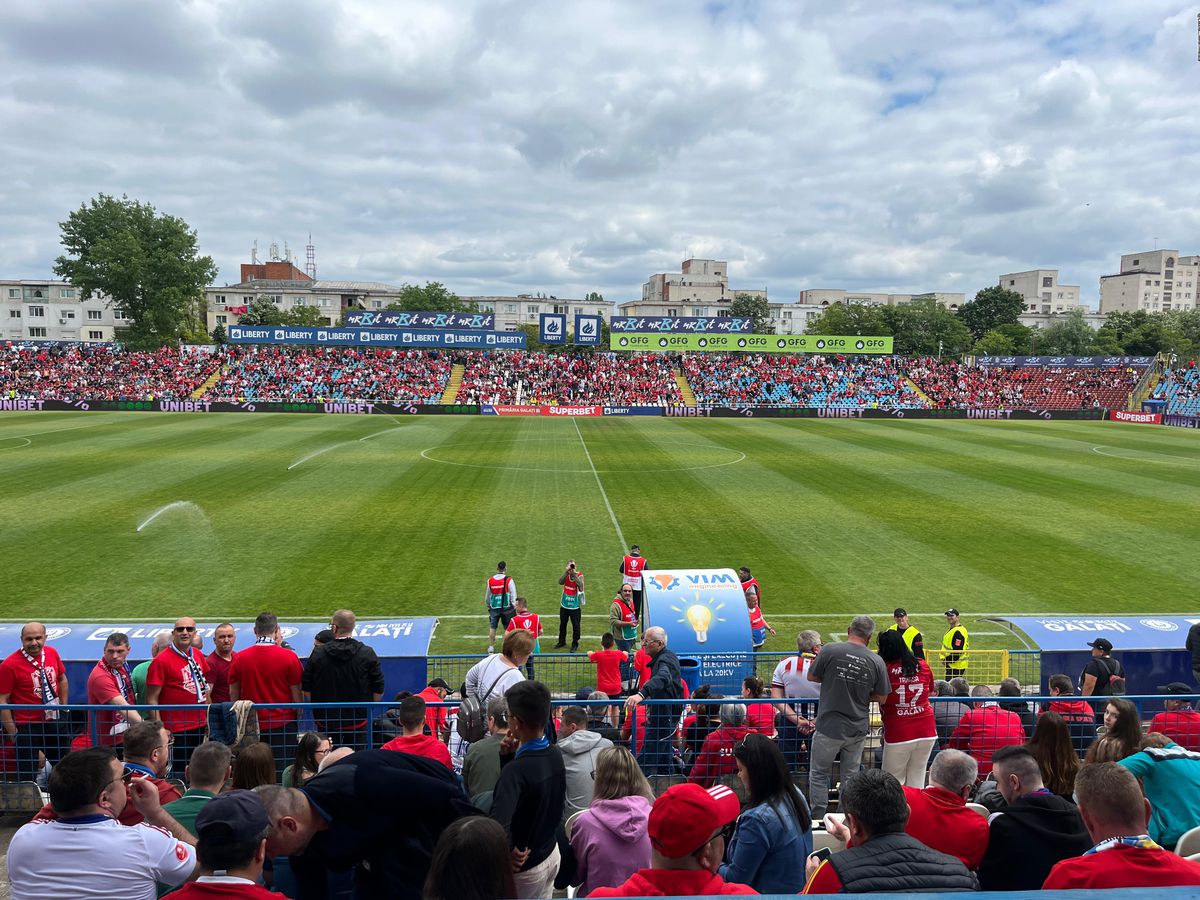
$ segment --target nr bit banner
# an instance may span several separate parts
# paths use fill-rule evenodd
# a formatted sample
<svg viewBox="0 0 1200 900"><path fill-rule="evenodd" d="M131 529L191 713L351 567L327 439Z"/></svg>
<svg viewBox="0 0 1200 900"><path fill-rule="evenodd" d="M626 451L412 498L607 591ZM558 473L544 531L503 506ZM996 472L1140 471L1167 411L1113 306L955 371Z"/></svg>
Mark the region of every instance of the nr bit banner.
<svg viewBox="0 0 1200 900"><path fill-rule="evenodd" d="M703 333L698 334L612 333L610 337L610 350L669 352L704 352L819 353L864 354L889 355L893 353L893 338L889 336L852 336L774 335Z"/></svg>

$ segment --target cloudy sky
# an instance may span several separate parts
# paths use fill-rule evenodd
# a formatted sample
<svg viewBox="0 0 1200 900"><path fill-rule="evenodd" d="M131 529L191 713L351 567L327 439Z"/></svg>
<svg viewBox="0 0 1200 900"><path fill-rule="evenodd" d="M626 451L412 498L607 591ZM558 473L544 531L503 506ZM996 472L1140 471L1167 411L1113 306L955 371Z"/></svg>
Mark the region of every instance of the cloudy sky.
<svg viewBox="0 0 1200 900"><path fill-rule="evenodd" d="M1200 88L1195 5L1173 0L792 0L788 2L378 2L374 0L146 0L5 0L0 26L0 278L46 278L59 251L57 222L96 193L127 194L187 220L229 283L257 240L261 256L273 240L300 255L311 231L320 278L443 282L460 294L538 291L571 297L596 289L613 301L633 299L650 273L677 270L685 255L728 259L734 287L768 287L773 300L793 300L804 287L974 292L1008 271L1053 266L1094 305L1099 275L1115 271L1120 254L1159 246L1200 253Z"/></svg>

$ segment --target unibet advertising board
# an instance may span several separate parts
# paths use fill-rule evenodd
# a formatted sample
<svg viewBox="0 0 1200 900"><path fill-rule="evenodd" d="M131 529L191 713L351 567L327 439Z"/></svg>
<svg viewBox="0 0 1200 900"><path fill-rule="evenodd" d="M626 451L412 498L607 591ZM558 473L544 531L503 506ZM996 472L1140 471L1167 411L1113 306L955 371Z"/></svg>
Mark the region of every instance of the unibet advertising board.
<svg viewBox="0 0 1200 900"><path fill-rule="evenodd" d="M791 353L891 354L893 350L893 337L887 336L769 335L725 333L658 334L654 333L611 333L610 338L610 350L669 352L673 351Z"/></svg>

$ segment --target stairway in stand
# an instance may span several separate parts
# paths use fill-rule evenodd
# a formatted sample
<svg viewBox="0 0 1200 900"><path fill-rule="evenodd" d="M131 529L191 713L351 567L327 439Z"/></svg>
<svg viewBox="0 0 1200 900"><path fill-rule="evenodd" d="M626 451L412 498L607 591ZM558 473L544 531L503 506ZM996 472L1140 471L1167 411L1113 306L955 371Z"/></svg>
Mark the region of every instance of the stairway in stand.
<svg viewBox="0 0 1200 900"><path fill-rule="evenodd" d="M685 376L679 368L673 368L672 372L679 389L683 402L684 406L689 407L694 407L697 405L694 393L691 388Z"/></svg>
<svg viewBox="0 0 1200 900"><path fill-rule="evenodd" d="M440 404L445 405L451 405L455 403L462 381L465 370L464 364L454 364L448 381L440 400Z"/></svg>
<svg viewBox="0 0 1200 900"><path fill-rule="evenodd" d="M204 396L206 392L216 385L226 370L224 366L217 368L211 376L199 387L191 393L190 398L195 400Z"/></svg>
<svg viewBox="0 0 1200 900"><path fill-rule="evenodd" d="M905 380L907 384L921 400L924 403L931 407L931 408L936 406L930 399L911 378L905 376Z"/></svg>

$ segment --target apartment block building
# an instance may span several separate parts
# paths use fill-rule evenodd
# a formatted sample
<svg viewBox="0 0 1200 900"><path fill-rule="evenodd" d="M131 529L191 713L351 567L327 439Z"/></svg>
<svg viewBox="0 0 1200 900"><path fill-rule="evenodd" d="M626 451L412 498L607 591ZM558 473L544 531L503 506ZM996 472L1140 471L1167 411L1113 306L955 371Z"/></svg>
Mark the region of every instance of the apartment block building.
<svg viewBox="0 0 1200 900"><path fill-rule="evenodd" d="M998 285L1003 288L1021 294L1025 301L1023 314L1046 315L1068 312L1080 306L1080 286L1059 284L1059 269L1038 269L1021 272L1009 273L999 276Z"/></svg>
<svg viewBox="0 0 1200 900"><path fill-rule="evenodd" d="M116 328L129 324L111 304L107 297L98 296L83 300L79 289L67 282L50 280L0 280L0 340L13 341L43 340L99 343L113 341Z"/></svg>
<svg viewBox="0 0 1200 900"><path fill-rule="evenodd" d="M902 305L918 300L934 300L944 307L956 311L965 301L965 294L961 293L938 291L916 294L851 291L844 289L805 289L799 293L799 304L817 307L823 307L840 303L848 304L855 303L876 306Z"/></svg>
<svg viewBox="0 0 1200 900"><path fill-rule="evenodd" d="M1106 314L1111 312L1143 310L1153 312L1195 309L1200 291L1200 255L1180 256L1177 250L1167 249L1121 255L1120 273L1100 277L1100 312Z"/></svg>

